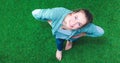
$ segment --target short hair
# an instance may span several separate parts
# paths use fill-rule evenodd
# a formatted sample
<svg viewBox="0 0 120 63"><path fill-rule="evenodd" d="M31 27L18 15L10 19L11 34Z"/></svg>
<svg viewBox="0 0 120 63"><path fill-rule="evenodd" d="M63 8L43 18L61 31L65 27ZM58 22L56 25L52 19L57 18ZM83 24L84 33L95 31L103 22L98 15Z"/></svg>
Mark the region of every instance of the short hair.
<svg viewBox="0 0 120 63"><path fill-rule="evenodd" d="M93 22L93 16L90 12L89 10L85 9L79 9L72 11L76 13L82 11L84 12L87 19L87 23L84 25L83 26L87 25L88 24Z"/></svg>

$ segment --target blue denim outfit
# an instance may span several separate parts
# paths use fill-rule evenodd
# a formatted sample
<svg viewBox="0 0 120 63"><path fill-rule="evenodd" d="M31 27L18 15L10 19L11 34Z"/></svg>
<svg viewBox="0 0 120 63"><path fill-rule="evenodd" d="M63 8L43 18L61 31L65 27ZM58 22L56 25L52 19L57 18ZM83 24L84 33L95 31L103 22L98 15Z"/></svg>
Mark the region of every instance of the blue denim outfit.
<svg viewBox="0 0 120 63"><path fill-rule="evenodd" d="M104 34L104 30L100 27L95 25L96 24L90 23L84 27L76 30L65 30L61 28L62 24L62 23L64 19L68 14L74 12L72 11L62 7L56 7L58 8L53 8L49 9L51 8L47 9L36 9L33 11L32 12L33 17L38 20L41 21L45 21L43 22L50 20L52 21L52 25L51 23L52 29L52 34L56 37L56 41L59 42L63 43L61 42L65 41L63 39L71 41L69 42L73 42L77 39L74 38L71 38L71 37L79 34L85 32L86 34L86 36L94 37L98 37L103 35ZM62 44L58 45L58 42L57 45L58 46L60 46L60 48L58 47L58 50L62 50L61 49Z"/></svg>

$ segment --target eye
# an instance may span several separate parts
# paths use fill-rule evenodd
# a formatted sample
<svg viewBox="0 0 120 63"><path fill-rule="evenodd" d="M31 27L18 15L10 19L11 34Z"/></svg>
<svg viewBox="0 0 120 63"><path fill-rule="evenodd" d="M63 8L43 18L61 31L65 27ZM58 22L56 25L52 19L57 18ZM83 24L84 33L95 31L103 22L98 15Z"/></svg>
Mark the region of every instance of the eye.
<svg viewBox="0 0 120 63"><path fill-rule="evenodd" d="M75 19L78 19L77 15L76 17L75 15Z"/></svg>
<svg viewBox="0 0 120 63"><path fill-rule="evenodd" d="M81 23L78 22L78 25L81 26Z"/></svg>

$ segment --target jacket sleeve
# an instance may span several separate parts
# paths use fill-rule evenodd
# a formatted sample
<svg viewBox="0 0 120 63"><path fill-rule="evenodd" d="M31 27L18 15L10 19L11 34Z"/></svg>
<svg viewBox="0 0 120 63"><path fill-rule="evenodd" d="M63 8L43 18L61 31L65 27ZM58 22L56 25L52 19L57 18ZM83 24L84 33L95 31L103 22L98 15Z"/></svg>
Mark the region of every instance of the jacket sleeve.
<svg viewBox="0 0 120 63"><path fill-rule="evenodd" d="M95 37L99 37L103 35L104 34L104 30L100 27L93 24L91 24L88 28L87 33L86 31L86 36Z"/></svg>
<svg viewBox="0 0 120 63"><path fill-rule="evenodd" d="M65 8L59 7L60 8L56 8L42 9L36 9L32 11L32 14L35 19L40 20L46 21L50 20L53 21L59 18L61 13Z"/></svg>

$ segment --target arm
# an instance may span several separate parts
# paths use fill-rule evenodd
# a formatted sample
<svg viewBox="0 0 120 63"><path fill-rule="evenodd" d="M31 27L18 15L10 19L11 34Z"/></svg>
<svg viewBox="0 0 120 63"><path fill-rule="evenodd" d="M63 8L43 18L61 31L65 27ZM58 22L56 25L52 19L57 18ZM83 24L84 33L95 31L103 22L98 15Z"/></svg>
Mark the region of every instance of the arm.
<svg viewBox="0 0 120 63"><path fill-rule="evenodd" d="M73 38L78 38L84 36L95 37L99 37L103 35L104 34L104 30L100 27L93 24L91 24L85 28L83 29L87 31L84 31L84 33L81 33L77 35L72 37Z"/></svg>
<svg viewBox="0 0 120 63"><path fill-rule="evenodd" d="M47 21L48 20L52 20L53 16L52 17L53 13L51 10L52 9L36 9L32 11L32 14L35 19L39 20L43 20Z"/></svg>
<svg viewBox="0 0 120 63"><path fill-rule="evenodd" d="M101 27L97 26L92 27L94 28L89 29L87 33L86 32L86 36L95 37L99 37L103 35L104 33L104 31Z"/></svg>
<svg viewBox="0 0 120 63"><path fill-rule="evenodd" d="M47 9L36 9L32 11L32 14L35 19L40 20L49 21L47 20L55 21L60 17L66 12L67 12L65 8L59 7L55 8L51 8Z"/></svg>

